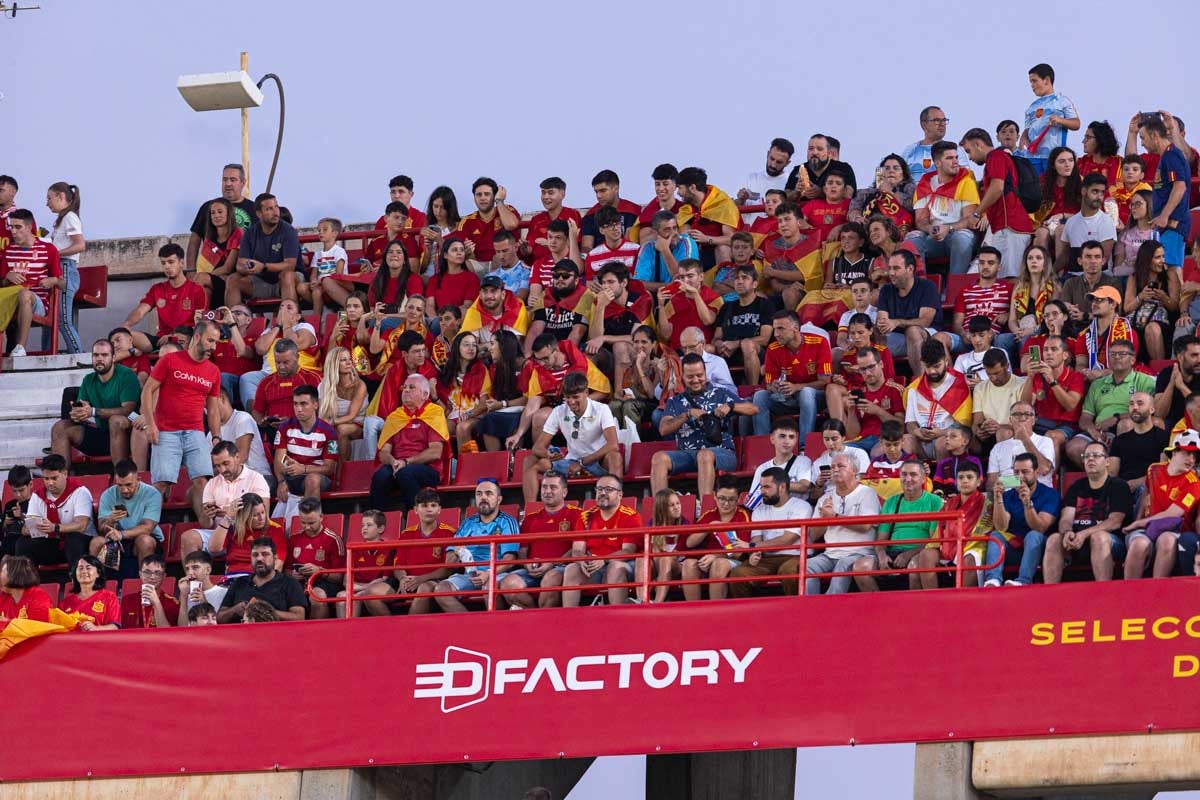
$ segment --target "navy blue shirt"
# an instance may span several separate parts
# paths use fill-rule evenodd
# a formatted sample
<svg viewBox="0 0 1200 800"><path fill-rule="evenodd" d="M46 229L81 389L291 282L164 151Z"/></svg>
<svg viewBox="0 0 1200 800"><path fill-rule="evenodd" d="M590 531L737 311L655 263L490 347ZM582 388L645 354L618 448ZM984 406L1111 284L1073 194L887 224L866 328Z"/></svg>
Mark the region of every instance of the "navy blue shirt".
<svg viewBox="0 0 1200 800"><path fill-rule="evenodd" d="M289 258L296 259L297 272L304 274L304 264L299 257L300 247L297 232L292 226L281 220L270 234L264 233L259 222L254 223L246 230L240 247L239 258L246 258L265 263L277 263ZM279 273L264 270L257 275L266 283L276 283L279 279Z"/></svg>
<svg viewBox="0 0 1200 800"><path fill-rule="evenodd" d="M1153 179L1153 213L1156 217L1163 209L1168 201L1174 182L1182 181L1185 187L1183 196L1171 214L1170 219L1178 223L1174 230L1186 240L1190 233L1190 215L1188 202L1191 176L1188 162L1179 149L1172 145L1160 156L1156 173Z"/></svg>
<svg viewBox="0 0 1200 800"><path fill-rule="evenodd" d="M1021 541L1030 530L1025 517L1025 511L1018 493L1018 489L1014 488L1005 491L1003 495L1003 506L1010 516L1008 532ZM1031 496L1031 501L1035 511L1042 513L1048 513L1057 518L1060 507L1060 499L1057 490L1038 482Z"/></svg>
<svg viewBox="0 0 1200 800"><path fill-rule="evenodd" d="M927 327L936 327L942 319L942 305L938 290L931 280L915 277L912 289L902 298L894 285L887 284L880 288L878 297L877 310L886 312L891 319L918 319L922 308L933 308L935 312L933 319Z"/></svg>

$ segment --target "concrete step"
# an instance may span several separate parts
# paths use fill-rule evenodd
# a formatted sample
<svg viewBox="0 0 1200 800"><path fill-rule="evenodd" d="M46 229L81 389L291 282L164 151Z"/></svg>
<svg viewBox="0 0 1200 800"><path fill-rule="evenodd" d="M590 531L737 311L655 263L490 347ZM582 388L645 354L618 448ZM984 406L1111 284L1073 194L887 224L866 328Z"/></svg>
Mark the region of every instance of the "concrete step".
<svg viewBox="0 0 1200 800"><path fill-rule="evenodd" d="M50 444L49 429L47 426L45 436L17 438L6 438L0 439L0 470L6 470L19 464L23 464L32 468L35 461L44 455L43 449Z"/></svg>
<svg viewBox="0 0 1200 800"><path fill-rule="evenodd" d="M17 358L7 357L0 359L0 369L5 375L14 373L74 369L80 366L91 367L91 357L90 353L73 354L63 354L48 356L29 356Z"/></svg>

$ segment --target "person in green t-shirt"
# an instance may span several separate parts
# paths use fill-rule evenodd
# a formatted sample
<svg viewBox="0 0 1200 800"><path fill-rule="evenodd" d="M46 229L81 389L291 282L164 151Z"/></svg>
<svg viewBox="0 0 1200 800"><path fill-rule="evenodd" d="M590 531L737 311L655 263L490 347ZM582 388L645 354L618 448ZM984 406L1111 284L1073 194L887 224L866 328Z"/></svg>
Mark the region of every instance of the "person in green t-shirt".
<svg viewBox="0 0 1200 800"><path fill-rule="evenodd" d="M1077 466L1083 467L1083 452L1093 440L1110 446L1117 434L1132 424L1129 420L1130 397L1133 393L1144 392L1154 395L1155 378L1135 369L1135 352L1132 343L1125 341L1113 341L1108 346L1109 373L1091 383L1084 400L1079 426L1080 432L1067 443L1065 452L1068 459Z"/></svg>
<svg viewBox="0 0 1200 800"><path fill-rule="evenodd" d="M129 416L136 408L140 399L141 387L135 372L122 365L115 364L113 347L107 339L99 339L92 346L93 372L84 378L67 417L55 423L51 432L51 451L62 456L70 468L72 447L90 456L108 454L116 462L129 457L131 424Z"/></svg>
<svg viewBox="0 0 1200 800"><path fill-rule="evenodd" d="M881 523L878 528L878 542L876 548L876 560L882 569L907 569L911 562L915 566L916 556L929 545L923 542L901 544L907 540L934 538L937 527L937 521L905 521L894 523ZM902 493L891 496L884 503L880 511L881 515L926 513L940 511L944 505L942 499L926 490L928 476L925 462L911 458L900 467L900 479ZM864 585L866 580L859 580L859 590L876 590L877 586L872 579L870 587Z"/></svg>

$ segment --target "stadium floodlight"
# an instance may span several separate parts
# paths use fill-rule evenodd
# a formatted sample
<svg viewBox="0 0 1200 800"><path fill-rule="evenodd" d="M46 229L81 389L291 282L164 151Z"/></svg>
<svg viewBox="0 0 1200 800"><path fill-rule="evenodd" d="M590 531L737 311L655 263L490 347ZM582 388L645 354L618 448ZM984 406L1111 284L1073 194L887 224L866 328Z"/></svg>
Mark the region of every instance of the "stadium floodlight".
<svg viewBox="0 0 1200 800"><path fill-rule="evenodd" d="M245 174L245 191L249 193L250 181L249 158L249 109L260 107L264 97L260 87L268 80L274 80L279 93L280 105L280 116L275 151L266 188L267 193L271 190L281 148L285 117L285 99L281 81L277 74L268 73L255 83L248 72L248 54L242 51L239 71L180 75L177 81L177 89L191 108L197 112L241 109L242 163Z"/></svg>

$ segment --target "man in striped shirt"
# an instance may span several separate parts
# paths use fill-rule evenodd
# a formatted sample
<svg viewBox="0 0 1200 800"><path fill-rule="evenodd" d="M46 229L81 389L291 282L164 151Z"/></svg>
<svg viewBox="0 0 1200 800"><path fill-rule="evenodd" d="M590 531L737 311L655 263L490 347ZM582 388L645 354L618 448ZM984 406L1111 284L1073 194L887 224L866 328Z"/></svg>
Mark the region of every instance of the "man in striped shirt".
<svg viewBox="0 0 1200 800"><path fill-rule="evenodd" d="M25 346L33 316L44 316L50 306L49 293L52 288L65 288L58 251L51 243L37 241L34 217L27 209L17 209L7 216L12 240L0 255L0 279L4 284L21 287L18 304L16 344L11 351L12 357L26 356Z"/></svg>
<svg viewBox="0 0 1200 800"><path fill-rule="evenodd" d="M1010 363L1015 355L1016 343L1015 336L1008 330L1008 317L1013 287L1010 283L997 277L1001 267L1001 252L995 247L987 245L981 247L977 258L978 270L978 279L974 285L964 288L955 301L952 328L955 352L964 348L968 339L965 324L974 316L982 316L990 320L995 337L994 345L1009 353Z"/></svg>
<svg viewBox="0 0 1200 800"><path fill-rule="evenodd" d="M327 423L317 417L319 398L316 386L302 385L293 390L294 416L281 424L277 431L274 443L274 460L273 471L279 483L276 495L279 502L287 502L289 494L319 499L321 492L330 488L339 457L337 432Z"/></svg>

